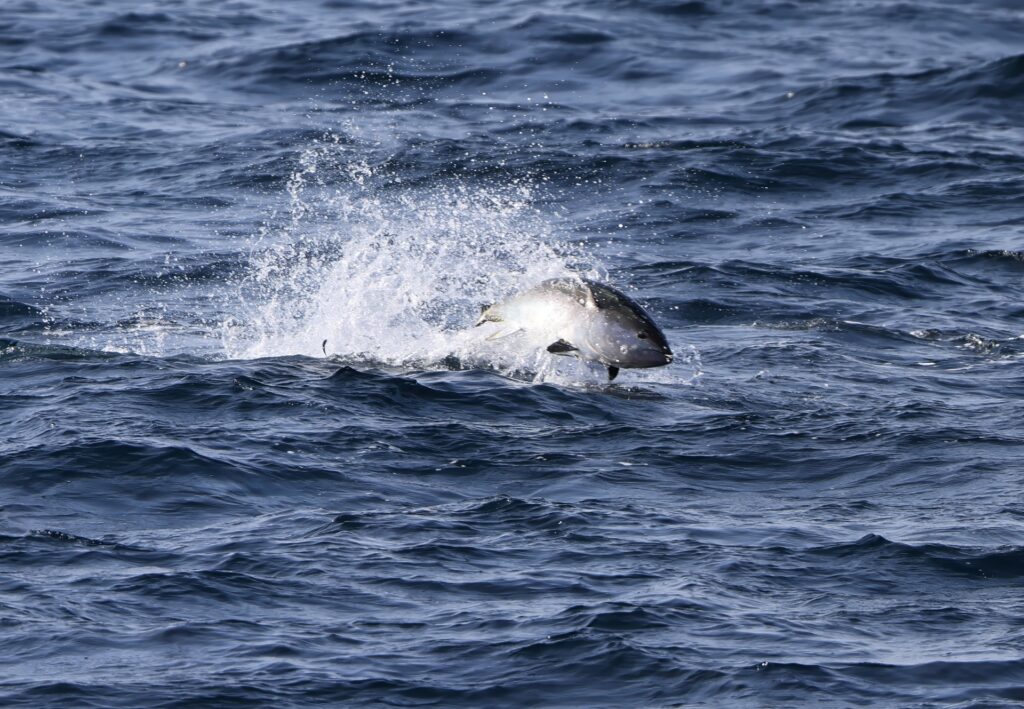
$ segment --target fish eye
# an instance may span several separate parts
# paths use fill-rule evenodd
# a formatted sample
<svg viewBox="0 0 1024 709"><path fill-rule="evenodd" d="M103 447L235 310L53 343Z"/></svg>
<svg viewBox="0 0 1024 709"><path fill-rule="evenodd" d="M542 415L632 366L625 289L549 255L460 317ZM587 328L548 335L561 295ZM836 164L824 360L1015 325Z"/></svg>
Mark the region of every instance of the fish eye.
<svg viewBox="0 0 1024 709"><path fill-rule="evenodd" d="M648 337L647 333L642 331L637 333L637 337L640 339L647 339Z"/></svg>

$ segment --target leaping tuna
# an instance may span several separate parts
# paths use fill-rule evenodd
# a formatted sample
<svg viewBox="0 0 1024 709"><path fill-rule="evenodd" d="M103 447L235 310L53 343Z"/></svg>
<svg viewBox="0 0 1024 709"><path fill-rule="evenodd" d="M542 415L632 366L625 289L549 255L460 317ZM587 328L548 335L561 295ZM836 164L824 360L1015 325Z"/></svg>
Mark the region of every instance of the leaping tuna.
<svg viewBox="0 0 1024 709"><path fill-rule="evenodd" d="M599 362L607 367L609 381L614 380L622 368L646 368L668 365L672 360L673 354L663 333L645 311L625 294L605 284L582 278L559 278L545 281L505 301L485 308L476 325L493 322L507 326L503 330L492 335L487 339L496 339L522 332L541 342L548 342L547 351L555 355L575 356L583 360Z"/></svg>

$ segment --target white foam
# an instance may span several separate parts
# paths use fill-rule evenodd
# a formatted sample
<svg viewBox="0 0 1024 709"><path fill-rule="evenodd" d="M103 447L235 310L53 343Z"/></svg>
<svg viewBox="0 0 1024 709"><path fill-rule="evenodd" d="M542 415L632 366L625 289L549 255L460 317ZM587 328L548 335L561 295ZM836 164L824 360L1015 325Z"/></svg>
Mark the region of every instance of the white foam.
<svg viewBox="0 0 1024 709"><path fill-rule="evenodd" d="M548 278L563 276L585 267L584 275L602 277L580 246L559 239L552 220L534 206L534 190L528 182L482 185L453 180L423 188L402 186L360 158L357 149L328 138L306 149L289 183L290 216L283 228L263 230L254 240L249 271L239 287L238 311L221 329L226 357L245 358L290 355L322 356L321 343L327 339L327 351L343 360L368 361L397 366L429 366L454 356L477 367L482 361L493 368L541 371L550 355L537 362L536 352L517 349L517 342L486 342L484 328L473 328L481 307Z"/></svg>

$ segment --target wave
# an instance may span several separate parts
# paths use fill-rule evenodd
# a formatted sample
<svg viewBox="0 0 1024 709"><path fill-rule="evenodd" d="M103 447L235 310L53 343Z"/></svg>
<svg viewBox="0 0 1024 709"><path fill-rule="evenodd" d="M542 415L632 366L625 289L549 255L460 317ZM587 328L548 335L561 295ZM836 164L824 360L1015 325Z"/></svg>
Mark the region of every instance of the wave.
<svg viewBox="0 0 1024 709"><path fill-rule="evenodd" d="M230 80L249 90L276 90L280 87L348 83L372 89L379 99L386 96L407 97L427 88L435 90L453 86L473 87L486 85L499 76L498 71L485 65L464 69L465 62L454 63L450 58L453 51L470 52L475 48L488 55L498 50L478 34L448 29L392 31L369 30L322 39L257 49L239 54L233 50L217 53L203 61L197 71L218 81Z"/></svg>
<svg viewBox="0 0 1024 709"><path fill-rule="evenodd" d="M9 298L0 293L0 327L7 325L4 321L29 319L34 320L42 316L43 311L35 306L15 300Z"/></svg>
<svg viewBox="0 0 1024 709"><path fill-rule="evenodd" d="M885 126L907 126L931 121L977 123L1002 123L1013 120L1024 105L1024 53L985 62L927 70L908 74L879 73L838 79L826 86L796 92L795 98L782 98L769 103L774 108L783 108L794 118L818 118L843 130L867 130Z"/></svg>
<svg viewBox="0 0 1024 709"><path fill-rule="evenodd" d="M1010 547L994 551L982 551L940 544L927 544L915 545L891 541L881 535L868 534L854 542L822 547L811 550L812 554L870 564L908 563L907 571L919 570L935 572L943 576L951 576L972 579L1016 579L1024 576L1024 548ZM879 566L878 573L885 573L885 567Z"/></svg>

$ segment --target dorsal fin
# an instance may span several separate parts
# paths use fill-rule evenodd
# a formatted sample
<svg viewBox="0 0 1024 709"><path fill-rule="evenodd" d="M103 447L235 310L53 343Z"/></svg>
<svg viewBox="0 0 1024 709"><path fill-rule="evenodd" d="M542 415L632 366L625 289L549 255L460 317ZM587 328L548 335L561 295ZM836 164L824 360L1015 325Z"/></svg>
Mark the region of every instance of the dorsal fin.
<svg viewBox="0 0 1024 709"><path fill-rule="evenodd" d="M487 322L502 322L501 316L496 313L493 305L481 305L480 316L474 326L479 326Z"/></svg>

